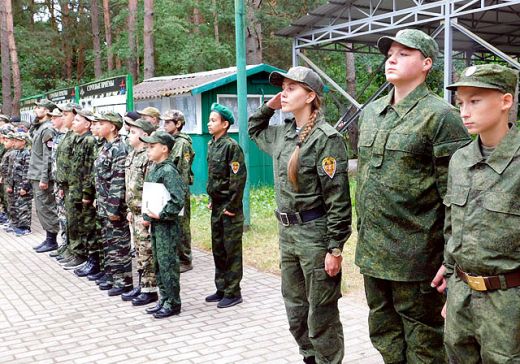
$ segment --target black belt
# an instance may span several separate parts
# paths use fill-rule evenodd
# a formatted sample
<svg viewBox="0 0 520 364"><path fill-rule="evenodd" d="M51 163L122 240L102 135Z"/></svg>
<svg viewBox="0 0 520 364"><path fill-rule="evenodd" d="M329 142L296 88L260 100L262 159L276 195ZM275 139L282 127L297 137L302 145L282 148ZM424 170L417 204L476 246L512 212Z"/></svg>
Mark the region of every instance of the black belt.
<svg viewBox="0 0 520 364"><path fill-rule="evenodd" d="M320 206L309 210L297 212L281 212L275 209L275 215L279 222L284 226L288 226L292 225L301 224L314 220L325 215L327 210L322 206Z"/></svg>

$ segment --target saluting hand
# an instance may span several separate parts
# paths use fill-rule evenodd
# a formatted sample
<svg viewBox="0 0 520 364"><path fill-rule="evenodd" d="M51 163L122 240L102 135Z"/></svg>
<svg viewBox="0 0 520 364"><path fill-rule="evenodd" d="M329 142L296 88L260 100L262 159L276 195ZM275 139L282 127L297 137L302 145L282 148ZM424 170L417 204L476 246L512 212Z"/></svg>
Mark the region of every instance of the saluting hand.
<svg viewBox="0 0 520 364"><path fill-rule="evenodd" d="M331 277L333 277L337 275L340 271L341 270L342 256L336 257L329 253L327 253L325 259L325 270L327 274Z"/></svg>
<svg viewBox="0 0 520 364"><path fill-rule="evenodd" d="M280 92L277 94L266 103L267 106L272 109L276 110L281 109L282 105L281 104L281 96L282 92Z"/></svg>

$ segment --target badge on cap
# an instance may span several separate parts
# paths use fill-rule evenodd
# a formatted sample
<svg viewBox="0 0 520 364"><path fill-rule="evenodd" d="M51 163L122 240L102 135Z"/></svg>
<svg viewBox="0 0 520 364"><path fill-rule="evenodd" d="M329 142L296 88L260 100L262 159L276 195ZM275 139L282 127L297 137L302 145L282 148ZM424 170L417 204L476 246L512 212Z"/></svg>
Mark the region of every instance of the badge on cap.
<svg viewBox="0 0 520 364"><path fill-rule="evenodd" d="M240 163L236 161L233 161L231 164L231 168L234 174L237 174L240 168Z"/></svg>
<svg viewBox="0 0 520 364"><path fill-rule="evenodd" d="M334 177L336 170L337 162L336 164L336 159L332 157L327 157L322 160L322 167L324 171L331 179Z"/></svg>
<svg viewBox="0 0 520 364"><path fill-rule="evenodd" d="M472 66L468 68L467 69L464 74L464 75L468 77L472 75L477 71L477 67L476 66Z"/></svg>

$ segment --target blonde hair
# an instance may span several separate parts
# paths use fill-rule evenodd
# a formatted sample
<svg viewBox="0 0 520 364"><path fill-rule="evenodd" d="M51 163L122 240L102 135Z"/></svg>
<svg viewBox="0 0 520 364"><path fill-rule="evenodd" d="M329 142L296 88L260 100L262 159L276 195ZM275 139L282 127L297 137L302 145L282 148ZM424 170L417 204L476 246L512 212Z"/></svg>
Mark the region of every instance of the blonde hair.
<svg viewBox="0 0 520 364"><path fill-rule="evenodd" d="M316 95L311 104L311 108L312 112L307 123L305 124L298 137L297 145L288 162L287 168L288 178L289 182L292 184L293 188L297 191L299 190L298 178L299 162L299 155L301 147L305 140L312 130L316 123L321 107L321 100L317 93L315 92ZM306 86L307 85L302 84L303 87L310 92L314 92L313 90Z"/></svg>

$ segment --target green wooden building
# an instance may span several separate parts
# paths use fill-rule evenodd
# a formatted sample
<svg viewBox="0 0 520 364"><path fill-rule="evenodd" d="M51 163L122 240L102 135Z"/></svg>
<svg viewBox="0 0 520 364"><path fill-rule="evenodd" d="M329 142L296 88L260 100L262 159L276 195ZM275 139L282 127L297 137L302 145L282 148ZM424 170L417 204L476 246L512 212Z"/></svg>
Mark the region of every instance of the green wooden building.
<svg viewBox="0 0 520 364"><path fill-rule="evenodd" d="M135 110L141 110L148 106L153 106L164 112L169 109L177 109L182 111L186 118L186 124L182 131L189 134L193 140L193 146L196 154L193 166L195 181L191 189L194 194L206 193L207 171L207 144L211 137L207 128L211 103L217 102L226 106L233 110L236 119L238 119L237 86L237 75L236 66L217 70L183 75L156 77L144 81L134 86L134 104ZM268 78L271 71L282 71L267 64L247 65L248 115L252 113L266 100L278 93L280 89L269 84ZM251 186L264 185L273 185L272 160L268 155L260 151L254 143L250 142L248 176ZM247 132L247 130L238 130L238 120L230 129L230 135L238 141L238 132ZM272 124L282 123L284 118L288 116L278 112L271 121Z"/></svg>

